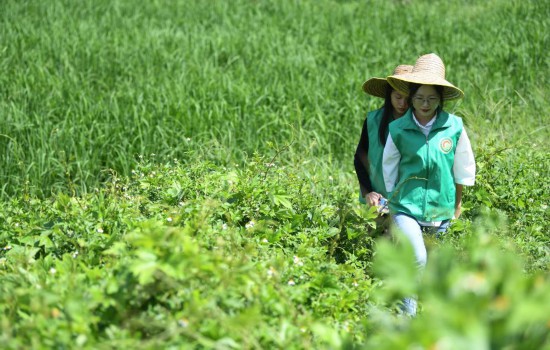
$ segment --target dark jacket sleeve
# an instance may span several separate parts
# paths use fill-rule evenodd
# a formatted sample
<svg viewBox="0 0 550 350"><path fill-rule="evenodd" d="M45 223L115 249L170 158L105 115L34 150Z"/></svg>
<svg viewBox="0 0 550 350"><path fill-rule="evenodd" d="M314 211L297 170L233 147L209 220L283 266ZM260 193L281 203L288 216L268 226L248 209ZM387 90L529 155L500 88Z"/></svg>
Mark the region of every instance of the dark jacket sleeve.
<svg viewBox="0 0 550 350"><path fill-rule="evenodd" d="M356 173L359 183L363 190L366 190L366 192L361 194L364 196L365 194L373 191L372 185L369 177L368 170L368 162L367 158L369 145L368 133L367 120L365 120L362 130L360 139L355 153L354 160L354 164Z"/></svg>

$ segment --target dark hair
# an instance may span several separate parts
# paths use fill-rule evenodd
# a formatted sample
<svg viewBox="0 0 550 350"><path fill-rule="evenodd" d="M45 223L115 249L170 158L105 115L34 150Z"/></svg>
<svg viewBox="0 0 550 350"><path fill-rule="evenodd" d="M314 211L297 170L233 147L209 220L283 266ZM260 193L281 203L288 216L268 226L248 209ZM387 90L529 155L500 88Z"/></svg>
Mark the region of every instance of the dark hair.
<svg viewBox="0 0 550 350"><path fill-rule="evenodd" d="M386 88L385 95L385 99L383 108L383 114L379 129L379 140L382 145L385 146L388 132L389 124L393 119L393 115L394 109L391 100L391 93L395 90L388 84Z"/></svg>
<svg viewBox="0 0 550 350"><path fill-rule="evenodd" d="M436 111L436 114L438 114L442 111L444 99L443 98L443 93L444 87L439 85L431 85L435 88L436 92L439 96L440 100L439 105ZM409 86L409 91L408 102L410 106L413 106L412 101L413 96L414 96L417 91L422 85L423 84L410 83Z"/></svg>

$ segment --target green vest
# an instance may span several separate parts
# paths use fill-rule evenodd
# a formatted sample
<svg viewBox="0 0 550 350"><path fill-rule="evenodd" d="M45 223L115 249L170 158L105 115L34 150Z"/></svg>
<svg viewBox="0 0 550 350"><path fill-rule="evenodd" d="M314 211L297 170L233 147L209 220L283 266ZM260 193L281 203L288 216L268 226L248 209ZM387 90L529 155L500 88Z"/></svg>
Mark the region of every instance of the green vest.
<svg viewBox="0 0 550 350"><path fill-rule="evenodd" d="M382 162L384 146L381 143L379 139L379 130L383 116L384 108L379 109L368 113L367 118L367 123L369 143L368 155L369 169L369 177L374 191L379 193L387 199L387 194L384 181L382 169Z"/></svg>
<svg viewBox="0 0 550 350"><path fill-rule="evenodd" d="M401 155L398 173L398 181L390 197L390 209L393 213L400 212L411 216L421 221L437 221L450 219L454 216L455 198L456 192L453 169L456 146L463 129L463 124L461 118L443 111L438 114L427 138L413 120L412 108L403 117L391 123L389 128L392 139Z"/></svg>

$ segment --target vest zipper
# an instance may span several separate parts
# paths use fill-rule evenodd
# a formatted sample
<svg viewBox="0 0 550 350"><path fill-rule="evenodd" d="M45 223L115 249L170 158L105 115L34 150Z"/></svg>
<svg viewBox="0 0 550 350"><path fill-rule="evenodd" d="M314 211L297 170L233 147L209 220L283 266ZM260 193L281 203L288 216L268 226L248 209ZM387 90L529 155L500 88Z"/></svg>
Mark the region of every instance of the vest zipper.
<svg viewBox="0 0 550 350"><path fill-rule="evenodd" d="M429 185L429 181L430 163L430 154L429 139L429 135L430 134L426 135L426 157L427 161L426 178L425 190L423 208L423 213L426 213L427 202L427 198ZM422 219L425 220L425 218Z"/></svg>

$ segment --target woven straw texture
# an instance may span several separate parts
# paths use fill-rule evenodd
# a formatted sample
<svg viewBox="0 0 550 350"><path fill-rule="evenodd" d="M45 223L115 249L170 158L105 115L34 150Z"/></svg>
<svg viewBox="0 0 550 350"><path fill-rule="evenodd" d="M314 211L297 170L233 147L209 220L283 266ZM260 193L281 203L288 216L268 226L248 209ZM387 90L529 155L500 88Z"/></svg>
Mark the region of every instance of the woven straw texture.
<svg viewBox="0 0 550 350"><path fill-rule="evenodd" d="M409 84L414 83L424 85L438 85L443 87L443 100L449 100L461 98L465 95L458 87L456 87L445 79L445 67L443 62L440 57L432 53L419 57L410 73L399 75L394 75L387 77L388 83L395 89L408 96L409 90Z"/></svg>
<svg viewBox="0 0 550 350"><path fill-rule="evenodd" d="M363 83L362 87L365 92L370 95L378 97L385 98L385 94L387 86L389 85L386 78L371 78ZM413 65L398 65L394 70L393 75L395 76L412 72Z"/></svg>

